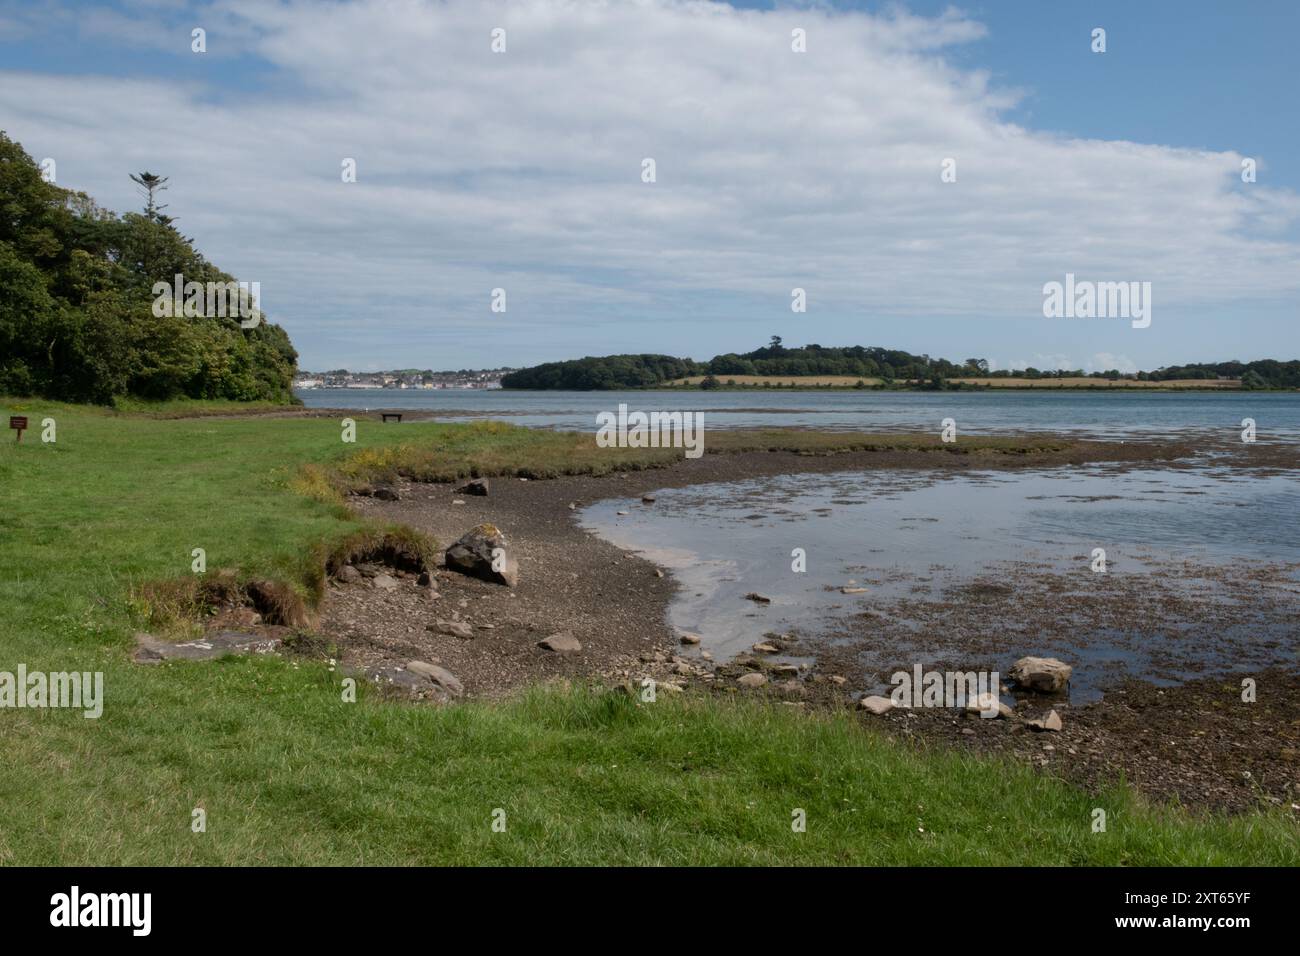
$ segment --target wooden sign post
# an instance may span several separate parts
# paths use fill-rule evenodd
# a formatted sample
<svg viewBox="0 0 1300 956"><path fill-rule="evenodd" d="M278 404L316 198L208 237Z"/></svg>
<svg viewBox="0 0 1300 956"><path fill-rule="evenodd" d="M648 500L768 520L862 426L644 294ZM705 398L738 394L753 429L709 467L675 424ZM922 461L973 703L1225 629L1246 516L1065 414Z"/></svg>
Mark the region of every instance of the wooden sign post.
<svg viewBox="0 0 1300 956"><path fill-rule="evenodd" d="M22 433L28 426L28 419L24 416L11 416L9 420L9 427L17 432L16 442L21 442Z"/></svg>

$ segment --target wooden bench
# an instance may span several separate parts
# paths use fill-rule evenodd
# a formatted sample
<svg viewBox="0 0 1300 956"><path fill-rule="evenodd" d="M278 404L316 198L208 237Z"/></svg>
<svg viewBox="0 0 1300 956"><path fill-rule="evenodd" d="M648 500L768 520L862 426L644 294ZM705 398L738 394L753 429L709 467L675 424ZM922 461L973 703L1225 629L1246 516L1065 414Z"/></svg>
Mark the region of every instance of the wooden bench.
<svg viewBox="0 0 1300 956"><path fill-rule="evenodd" d="M400 423L402 419L402 413L381 413L383 423L385 423L392 419Z"/></svg>

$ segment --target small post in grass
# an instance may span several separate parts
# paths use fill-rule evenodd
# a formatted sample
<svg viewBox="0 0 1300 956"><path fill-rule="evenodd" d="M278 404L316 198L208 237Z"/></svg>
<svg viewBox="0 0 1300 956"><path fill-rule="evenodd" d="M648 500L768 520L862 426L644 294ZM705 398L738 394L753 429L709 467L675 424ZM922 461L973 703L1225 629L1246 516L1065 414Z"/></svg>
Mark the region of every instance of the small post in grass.
<svg viewBox="0 0 1300 956"><path fill-rule="evenodd" d="M9 427L17 432L16 442L21 442L22 433L28 426L28 418L24 416L11 416L9 420Z"/></svg>

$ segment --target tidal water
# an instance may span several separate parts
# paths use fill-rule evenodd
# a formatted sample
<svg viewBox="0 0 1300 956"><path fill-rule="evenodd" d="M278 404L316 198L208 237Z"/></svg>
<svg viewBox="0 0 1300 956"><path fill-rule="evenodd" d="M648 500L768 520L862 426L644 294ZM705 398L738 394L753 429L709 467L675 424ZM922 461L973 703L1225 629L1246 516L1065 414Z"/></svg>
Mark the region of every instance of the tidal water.
<svg viewBox="0 0 1300 956"><path fill-rule="evenodd" d="M1126 633L1112 621L1077 621L1078 644L1061 651L1069 660L1106 664L1108 679L1117 672L1149 678L1157 659L1177 673L1177 658L1212 657L1225 638L1260 650L1249 663L1294 663L1300 624L1300 475L1245 476L1217 468L1124 470L1090 465L1082 468L947 474L886 471L784 476L656 491L653 505L636 498L599 501L580 512L581 523L601 536L670 567L683 586L669 613L672 626L704 636L704 645L721 660L745 650L769 632L813 631L858 612L948 600L976 582L1001 582L1014 588L1025 573L1054 572L1071 589L1093 586L1093 548L1105 548L1108 575L1157 583L1172 594L1206 600L1204 576L1188 569L1242 571L1258 567L1292 567L1260 585L1277 598L1263 619L1246 608L1226 625L1177 619L1188 607L1175 601L1161 618L1161 633L1176 632L1179 647L1153 645L1150 635ZM1098 697L1101 671L1084 666L1076 676L1076 701ZM1044 651L1033 632L1013 647L1016 656ZM806 554L806 573L792 571L795 548ZM772 604L760 607L744 598L751 591L770 597ZM918 644L936 649L936 634L918 635ZM865 586L863 594L844 595L841 587ZM880 658L897 660L897 648L888 648ZM640 482L653 485L652 472Z"/></svg>
<svg viewBox="0 0 1300 956"><path fill-rule="evenodd" d="M959 431L974 434L1021 432L1083 433L1109 438L1168 436L1181 433L1223 430L1227 435L1239 432L1243 418L1255 419L1260 441L1300 438L1300 394L1260 392L1213 393L1201 392L995 392L747 391L743 392L671 391L585 392L487 390L308 389L297 392L308 407L362 410L384 408L415 410L461 420L498 419L528 426L595 432L597 414L626 403L632 411L704 411L706 427L808 427L830 430L899 431L938 431L943 418L955 418Z"/></svg>

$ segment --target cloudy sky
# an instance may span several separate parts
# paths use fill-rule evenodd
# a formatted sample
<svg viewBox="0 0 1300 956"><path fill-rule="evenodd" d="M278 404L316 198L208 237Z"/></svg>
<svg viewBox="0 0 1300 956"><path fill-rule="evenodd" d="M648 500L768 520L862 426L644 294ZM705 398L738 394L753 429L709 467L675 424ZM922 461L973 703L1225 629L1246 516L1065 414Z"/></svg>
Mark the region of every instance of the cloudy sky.
<svg viewBox="0 0 1300 956"><path fill-rule="evenodd" d="M956 359L979 355L999 366L1151 368L1184 361L1300 357L1300 71L1292 45L1300 32L1300 3L1093 2L727 4L681 0L448 0L0 2L0 126L38 159L55 158L58 181L120 211L141 205L127 174L145 169L171 177L170 212L213 262L261 288L267 312L290 332L305 368L489 367L616 352L662 352L699 358L756 347L776 333L789 344L882 345ZM1044 319L1042 286L1070 272L1083 280L1152 282L1152 325L1139 330L1123 319ZM806 289L807 313L791 312L793 288ZM506 313L490 311L492 289L506 289ZM342 182L342 161L356 160L357 182ZM206 53L192 52L193 29L206 30ZM1106 52L1091 51L1095 27L1106 29ZM1257 162L1256 182L1242 182L1243 159ZM793 30L806 31L806 53L791 50ZM493 29L505 29L505 52L492 51ZM655 183L642 181L644 159L655 160ZM956 182L941 181L946 159L955 161Z"/></svg>

